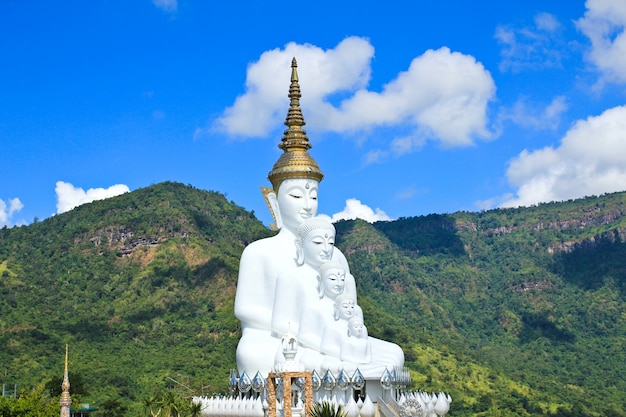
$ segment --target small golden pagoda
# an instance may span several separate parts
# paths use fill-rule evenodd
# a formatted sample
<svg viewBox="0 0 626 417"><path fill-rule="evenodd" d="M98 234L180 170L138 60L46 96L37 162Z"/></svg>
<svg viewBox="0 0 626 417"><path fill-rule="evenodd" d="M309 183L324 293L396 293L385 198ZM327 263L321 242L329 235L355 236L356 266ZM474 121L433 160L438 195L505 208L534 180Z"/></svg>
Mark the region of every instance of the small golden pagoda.
<svg viewBox="0 0 626 417"><path fill-rule="evenodd" d="M68 345L66 344L65 362L64 371L64 378L62 384L62 392L60 402L61 409L60 412L60 417L70 417L70 407L72 402L69 390L70 390L70 386L68 374Z"/></svg>

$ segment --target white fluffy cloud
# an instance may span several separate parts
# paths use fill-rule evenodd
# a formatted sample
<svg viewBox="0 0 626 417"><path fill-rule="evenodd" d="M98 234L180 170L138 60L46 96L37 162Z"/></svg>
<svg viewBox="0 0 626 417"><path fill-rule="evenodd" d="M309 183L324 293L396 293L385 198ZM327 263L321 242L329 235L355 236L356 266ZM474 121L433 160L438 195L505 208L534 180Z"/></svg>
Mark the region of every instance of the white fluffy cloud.
<svg viewBox="0 0 626 417"><path fill-rule="evenodd" d="M14 215L18 212L24 207L21 201L18 198L8 199L8 204L0 198L0 227L8 226L12 224L12 219Z"/></svg>
<svg viewBox="0 0 626 417"><path fill-rule="evenodd" d="M498 68L502 71L520 72L524 70L535 70L550 67L560 67L565 53L564 40L561 34L562 26L555 16L548 13L542 12L534 16L534 26L522 27L516 27L509 25L500 25L496 28L495 37L502 48L500 54L502 59Z"/></svg>
<svg viewBox="0 0 626 417"><path fill-rule="evenodd" d="M511 161L507 174L509 182L517 188L516 195L503 203L503 207L525 206L542 202L559 201L626 190L626 105L607 110L598 116L578 121L566 134L558 147L547 147L533 151L524 151Z"/></svg>
<svg viewBox="0 0 626 417"><path fill-rule="evenodd" d="M375 128L399 128L412 133L389 143L389 150L380 151L381 156L388 153L400 154L416 149L427 139L437 140L446 146L464 146L472 144L476 138L488 138L486 110L488 101L495 95L495 84L489 72L471 56L451 51L444 47L437 50L429 50L412 61L408 69L384 86L380 92L368 90L374 49L367 39L349 36L333 49L325 50L313 45L290 43L283 48L268 51L248 67L245 93L237 98L233 106L226 109L213 127L234 136L262 136L267 134L285 118L287 87L292 56L297 58L299 78L303 96L302 104L308 126L318 131L354 133Z"/></svg>
<svg viewBox="0 0 626 417"><path fill-rule="evenodd" d="M369 82L370 72L370 63L375 50L366 40L356 37L345 38L335 49L325 51L315 45L290 43L283 49L275 49L263 53L257 62L250 64L247 70L246 92L237 98L233 106L226 109L223 115L217 121L215 127L231 135L246 136L262 136L267 134L284 120L287 109L286 104L292 57L296 57L298 64L298 74L301 87L306 98L302 104L307 109L306 120L310 126L319 112L326 112L319 107L333 107L323 99L334 93L350 91L362 88Z"/></svg>
<svg viewBox="0 0 626 417"><path fill-rule="evenodd" d="M70 183L61 181L57 181L55 189L57 200L57 214L63 213L83 204L116 196L124 193L129 192L129 187L123 184L117 184L105 189L106 188L93 188L86 191L79 187L75 187Z"/></svg>
<svg viewBox="0 0 626 417"><path fill-rule="evenodd" d="M378 221L386 221L391 219L385 212L378 208L374 210L360 202L360 200L354 199L347 199L345 208L341 211L332 215L332 221L335 222L341 220L353 220L357 218L364 220L371 223Z"/></svg>
<svg viewBox="0 0 626 417"><path fill-rule="evenodd" d="M177 5L177 0L152 0L152 3L158 8L162 10L167 13L173 13L177 11L178 3Z"/></svg>
<svg viewBox="0 0 626 417"><path fill-rule="evenodd" d="M556 129L560 124L562 115L566 112L569 106L564 96L556 96L548 105L543 108L535 103L529 103L527 99L523 98L519 100L510 108L502 108L501 112L498 117L498 123L509 121L525 128L529 128L537 130L550 129Z"/></svg>
<svg viewBox="0 0 626 417"><path fill-rule="evenodd" d="M587 0L586 4L587 10L584 16L576 22L577 26L591 41L591 48L586 57L603 73L603 81L618 82L622 83L626 82L626 2L622 0Z"/></svg>

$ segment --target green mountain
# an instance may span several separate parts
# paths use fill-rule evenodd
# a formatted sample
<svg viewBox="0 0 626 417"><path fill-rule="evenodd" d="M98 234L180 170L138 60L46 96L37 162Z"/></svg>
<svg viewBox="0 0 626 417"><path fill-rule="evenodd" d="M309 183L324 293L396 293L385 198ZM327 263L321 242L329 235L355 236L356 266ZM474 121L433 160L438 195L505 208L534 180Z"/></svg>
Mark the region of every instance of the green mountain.
<svg viewBox="0 0 626 417"><path fill-rule="evenodd" d="M626 416L626 394L626 192L602 196L525 208L421 216L371 224L359 220L337 222L337 245L346 255L356 280L369 334L402 345L417 389L451 393L451 416ZM75 400L98 405L117 399L130 408L127 415L142 415L142 402L160 388L172 385L185 395L226 392L229 369L235 366L235 349L241 329L232 312L239 258L246 244L272 234L255 216L219 194L175 183L162 183L109 199L90 203L33 225L0 229L0 366L2 383L19 384L24 390L62 377L65 343L70 345L70 379L81 383L72 387Z"/></svg>

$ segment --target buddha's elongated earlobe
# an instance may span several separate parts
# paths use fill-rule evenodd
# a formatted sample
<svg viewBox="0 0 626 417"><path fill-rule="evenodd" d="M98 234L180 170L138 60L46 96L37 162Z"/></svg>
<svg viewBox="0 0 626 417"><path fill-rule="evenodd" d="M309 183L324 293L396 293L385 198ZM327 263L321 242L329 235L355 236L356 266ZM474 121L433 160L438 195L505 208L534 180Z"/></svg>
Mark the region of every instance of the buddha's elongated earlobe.
<svg viewBox="0 0 626 417"><path fill-rule="evenodd" d="M275 223L270 225L271 230L280 230L283 226L281 214L279 208L276 192L271 188L262 186L261 189L262 194L270 212Z"/></svg>
<svg viewBox="0 0 626 417"><path fill-rule="evenodd" d="M303 265L305 260L304 257L304 250L301 243L297 238L295 242L296 246L296 262L297 266L301 266Z"/></svg>
<svg viewBox="0 0 626 417"><path fill-rule="evenodd" d="M318 281L317 289L319 298L322 299L324 296L324 288L322 280L322 277L319 275L317 275L317 283Z"/></svg>

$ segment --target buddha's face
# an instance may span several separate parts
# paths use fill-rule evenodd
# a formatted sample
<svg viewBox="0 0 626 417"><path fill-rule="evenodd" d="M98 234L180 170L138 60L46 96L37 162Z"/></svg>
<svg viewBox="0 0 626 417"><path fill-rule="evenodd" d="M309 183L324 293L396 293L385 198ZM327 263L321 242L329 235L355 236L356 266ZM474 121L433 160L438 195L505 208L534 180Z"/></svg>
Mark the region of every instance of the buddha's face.
<svg viewBox="0 0 626 417"><path fill-rule="evenodd" d="M277 196L280 213L283 222L283 226L294 233L298 227L304 220L317 215L318 205L318 188L319 184L317 181L309 179L287 179L280 185Z"/></svg>
<svg viewBox="0 0 626 417"><path fill-rule="evenodd" d="M362 335L363 337L363 330L364 326L363 321L359 319L353 318L353 319L349 321L348 325L349 329L351 335L356 337L357 338L361 338Z"/></svg>
<svg viewBox="0 0 626 417"><path fill-rule="evenodd" d="M354 318L355 302L353 299L345 298L336 303L337 314L339 318L345 320L350 320L353 316Z"/></svg>
<svg viewBox="0 0 626 417"><path fill-rule="evenodd" d="M317 228L310 231L307 235L302 244L302 248L305 262L316 269L320 267L323 263L331 260L333 254L335 239L335 230L332 228Z"/></svg>
<svg viewBox="0 0 626 417"><path fill-rule="evenodd" d="M324 290L325 295L329 297L334 298L339 295L343 293L345 286L345 270L338 268L329 268L322 277L322 283Z"/></svg>

